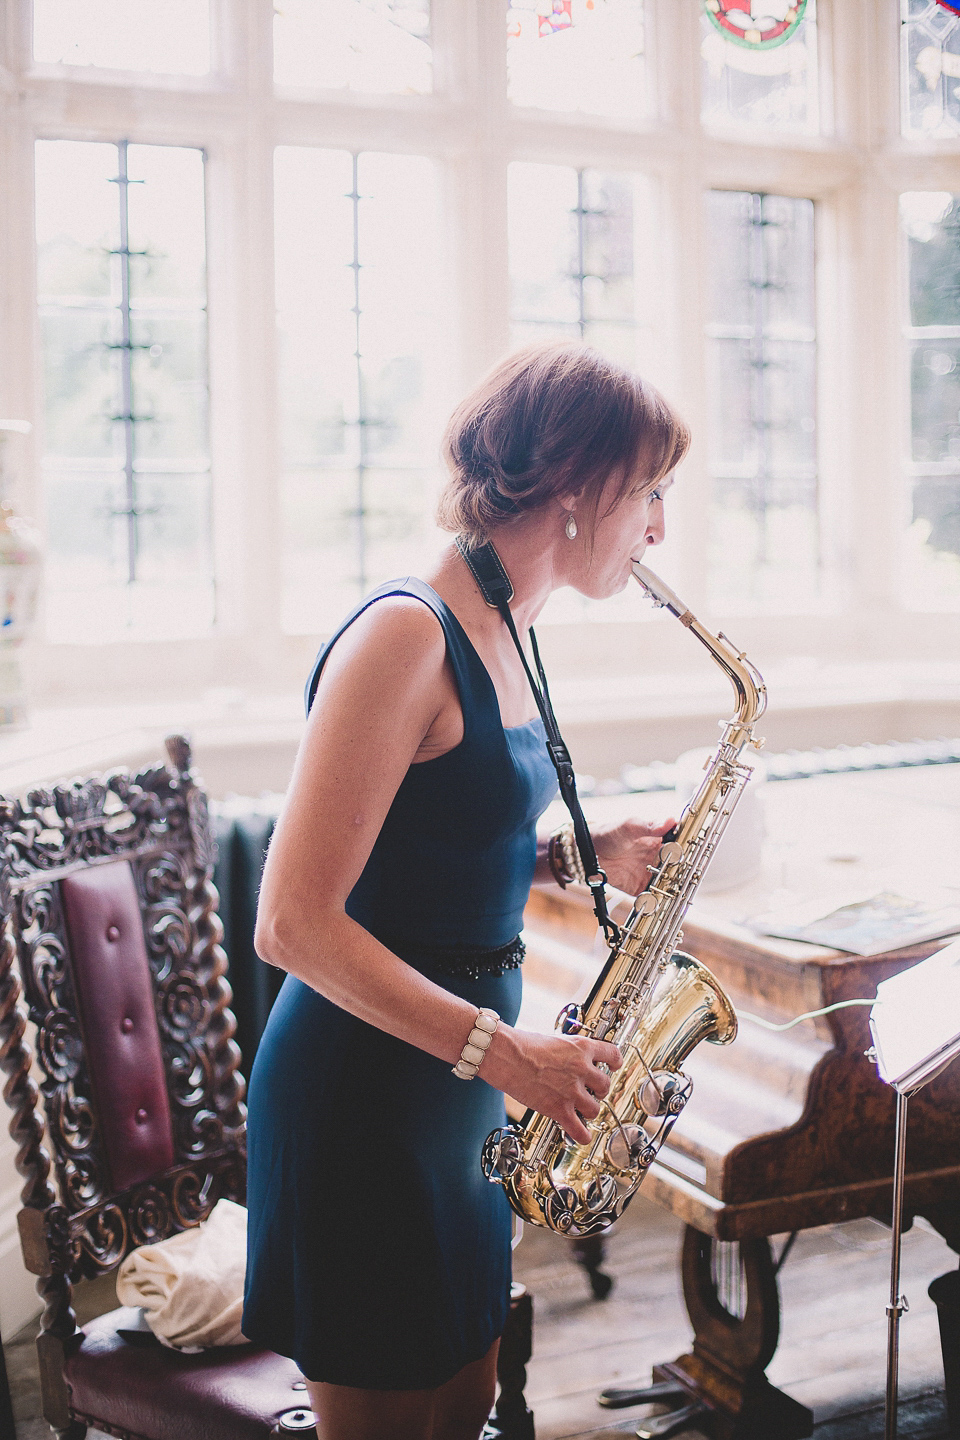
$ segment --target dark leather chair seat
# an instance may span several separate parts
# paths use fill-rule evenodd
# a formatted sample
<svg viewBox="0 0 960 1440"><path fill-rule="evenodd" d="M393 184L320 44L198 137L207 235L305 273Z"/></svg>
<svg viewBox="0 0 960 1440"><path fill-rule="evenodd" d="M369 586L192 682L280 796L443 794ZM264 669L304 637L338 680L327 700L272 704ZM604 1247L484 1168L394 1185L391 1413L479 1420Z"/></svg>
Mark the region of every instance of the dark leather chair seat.
<svg viewBox="0 0 960 1440"><path fill-rule="evenodd" d="M294 1361L253 1346L215 1348L196 1355L186 1355L163 1347L132 1344L117 1335L117 1329L135 1328L139 1312L121 1307L85 1325L83 1343L67 1360L63 1371L74 1413L92 1424L143 1440L165 1440L188 1432L192 1440L266 1440L284 1413L309 1408L306 1390L292 1388L303 1379Z"/></svg>

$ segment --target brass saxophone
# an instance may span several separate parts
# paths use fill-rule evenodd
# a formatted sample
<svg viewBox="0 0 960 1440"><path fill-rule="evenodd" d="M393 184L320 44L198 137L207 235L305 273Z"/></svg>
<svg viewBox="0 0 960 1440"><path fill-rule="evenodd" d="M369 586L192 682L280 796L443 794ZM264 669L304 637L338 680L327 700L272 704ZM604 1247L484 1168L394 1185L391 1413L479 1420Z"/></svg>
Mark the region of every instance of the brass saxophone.
<svg viewBox="0 0 960 1440"><path fill-rule="evenodd" d="M702 643L733 684L738 704L699 788L661 848L649 885L636 899L585 1004L564 1006L555 1026L563 1033L614 1042L624 1058L597 1118L586 1123L592 1137L586 1144L571 1142L558 1123L532 1110L518 1123L493 1131L483 1147L482 1166L489 1181L503 1185L512 1208L522 1220L571 1236L593 1235L609 1227L623 1212L690 1097L693 1083L679 1067L700 1041L728 1044L737 1036L737 1020L733 1006L710 971L695 958L677 951L684 915L753 769L743 752L762 745L753 730L766 705L766 688L756 668L721 634L713 635L650 569L634 561L633 573L657 606L666 606Z"/></svg>

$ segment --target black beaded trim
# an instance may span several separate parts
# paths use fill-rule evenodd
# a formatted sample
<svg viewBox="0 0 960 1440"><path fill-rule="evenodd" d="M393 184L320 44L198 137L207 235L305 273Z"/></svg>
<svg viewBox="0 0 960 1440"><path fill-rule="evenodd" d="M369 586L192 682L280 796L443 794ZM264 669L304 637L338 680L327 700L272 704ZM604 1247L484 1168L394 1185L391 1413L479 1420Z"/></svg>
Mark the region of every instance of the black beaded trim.
<svg viewBox="0 0 960 1440"><path fill-rule="evenodd" d="M520 968L525 956L525 944L521 937L517 936L505 945L490 949L465 945L446 947L416 946L413 952L429 964L430 968L447 975L473 980L488 976L498 977L508 971Z"/></svg>

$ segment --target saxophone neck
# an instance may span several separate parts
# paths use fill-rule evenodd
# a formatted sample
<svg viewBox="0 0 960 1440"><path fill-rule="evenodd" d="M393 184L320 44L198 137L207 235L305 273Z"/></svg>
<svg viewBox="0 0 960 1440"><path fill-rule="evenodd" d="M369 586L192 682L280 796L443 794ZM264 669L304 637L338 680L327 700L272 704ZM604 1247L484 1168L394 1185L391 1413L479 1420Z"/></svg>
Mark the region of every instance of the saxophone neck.
<svg viewBox="0 0 960 1440"><path fill-rule="evenodd" d="M752 738L752 727L766 709L767 694L765 684L757 669L744 653L739 651L721 631L715 634L693 616L687 627L708 650L715 661L725 673L733 686L737 700L737 713L731 722L731 729L751 732L742 738L740 743L746 743Z"/></svg>
<svg viewBox="0 0 960 1440"><path fill-rule="evenodd" d="M752 727L766 709L766 687L756 667L721 632L715 634L702 624L678 596L651 569L635 560L632 567L634 575L656 606L667 608L708 650L714 660L727 675L733 686L737 699L737 714L732 718L730 740L740 748L752 740Z"/></svg>

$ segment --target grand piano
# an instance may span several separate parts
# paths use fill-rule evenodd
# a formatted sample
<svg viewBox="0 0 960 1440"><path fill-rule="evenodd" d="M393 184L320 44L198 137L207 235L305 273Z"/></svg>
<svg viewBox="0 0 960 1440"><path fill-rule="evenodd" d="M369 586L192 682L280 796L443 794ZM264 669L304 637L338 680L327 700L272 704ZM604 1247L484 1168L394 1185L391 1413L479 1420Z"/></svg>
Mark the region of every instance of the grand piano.
<svg viewBox="0 0 960 1440"><path fill-rule="evenodd" d="M694 1096L644 1182L643 1193L678 1216L685 1224L681 1261L683 1292L694 1336L690 1352L654 1366L654 1384L645 1391L608 1391L600 1401L614 1407L647 1398L672 1405L672 1411L643 1423L637 1434L664 1437L697 1425L722 1440L792 1440L812 1433L812 1413L769 1383L764 1373L778 1343L780 1314L776 1272L795 1231L866 1216L890 1221L895 1097L864 1053L870 1045L866 1006L840 1010L778 1034L744 1018L732 1047L699 1046L685 1067L694 1079ZM922 776L839 776L775 787L768 818L774 840L789 825L788 857L774 862L808 893L837 894L839 874L847 890L897 888L906 894L950 878L960 849L960 766L948 766ZM764 936L741 924L745 912L761 909L770 889L769 875L740 892L697 900L685 923L682 947L709 966L740 1010L777 1024L841 1000L874 996L877 983L932 953L944 940L867 958ZM910 1102L904 1224L924 1215L956 1252L960 1248L960 1071L957 1063ZM528 1019L542 1021L554 1001L572 998L597 971L596 926L587 894L571 889L534 891L526 914ZM651 814L650 797L622 797L618 807ZM623 918L629 902L622 896L614 913ZM772 1236L786 1236L775 1256Z"/></svg>

